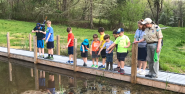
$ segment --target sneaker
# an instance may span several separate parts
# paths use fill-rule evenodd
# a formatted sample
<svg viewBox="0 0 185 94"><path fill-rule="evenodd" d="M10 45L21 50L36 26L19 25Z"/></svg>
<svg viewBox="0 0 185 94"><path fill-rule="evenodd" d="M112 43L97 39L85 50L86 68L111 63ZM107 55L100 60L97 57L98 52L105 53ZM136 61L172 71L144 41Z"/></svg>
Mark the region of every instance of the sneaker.
<svg viewBox="0 0 185 94"><path fill-rule="evenodd" d="M144 69L143 71L138 74L142 75L146 75L146 71Z"/></svg>
<svg viewBox="0 0 185 94"><path fill-rule="evenodd" d="M50 57L46 57L45 59L50 59Z"/></svg>
<svg viewBox="0 0 185 94"><path fill-rule="evenodd" d="M73 64L73 61L70 61L71 64Z"/></svg>
<svg viewBox="0 0 185 94"><path fill-rule="evenodd" d="M98 65L96 65L95 68L98 68Z"/></svg>
<svg viewBox="0 0 185 94"><path fill-rule="evenodd" d="M93 68L96 66L94 65L90 66Z"/></svg>
<svg viewBox="0 0 185 94"><path fill-rule="evenodd" d="M44 58L44 54L42 57Z"/></svg>
<svg viewBox="0 0 185 94"><path fill-rule="evenodd" d="M138 72L136 73L141 73L143 71L140 69L136 71Z"/></svg>
<svg viewBox="0 0 185 94"><path fill-rule="evenodd" d="M100 67L99 65L99 69L105 69L105 66L101 65Z"/></svg>
<svg viewBox="0 0 185 94"><path fill-rule="evenodd" d="M84 62L83 66L87 67L86 66L88 65Z"/></svg>
<svg viewBox="0 0 185 94"><path fill-rule="evenodd" d="M120 74L124 75L125 72L124 69L120 69Z"/></svg>
<svg viewBox="0 0 185 94"><path fill-rule="evenodd" d="M65 63L70 63L70 60L69 60Z"/></svg>
<svg viewBox="0 0 185 94"><path fill-rule="evenodd" d="M42 57L40 54L38 57Z"/></svg>
<svg viewBox="0 0 185 94"><path fill-rule="evenodd" d="M119 67L115 68L114 67L114 71L117 71L121 68Z"/></svg>
<svg viewBox="0 0 185 94"><path fill-rule="evenodd" d="M121 71L121 67L118 71L119 73Z"/></svg>
<svg viewBox="0 0 185 94"><path fill-rule="evenodd" d="M52 60L55 58L51 57L48 59Z"/></svg>

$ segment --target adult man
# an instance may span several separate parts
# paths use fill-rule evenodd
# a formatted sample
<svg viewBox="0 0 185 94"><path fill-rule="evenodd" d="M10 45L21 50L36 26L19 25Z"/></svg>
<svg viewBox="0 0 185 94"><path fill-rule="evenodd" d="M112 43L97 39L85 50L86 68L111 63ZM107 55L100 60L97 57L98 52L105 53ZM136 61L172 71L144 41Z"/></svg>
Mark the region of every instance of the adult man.
<svg viewBox="0 0 185 94"><path fill-rule="evenodd" d="M156 78L158 77L159 65L159 57L161 49L162 45L161 47L161 42L163 37L162 32L159 26L154 24L150 18L146 18L142 23L143 24L146 26L145 33L146 33L140 41L136 41L135 43L137 42L141 42L145 40L147 43L147 61L149 65L149 74L145 75L145 77Z"/></svg>
<svg viewBox="0 0 185 94"><path fill-rule="evenodd" d="M37 23L36 26L32 31L32 33L36 33L37 39L37 46L39 50L39 57L43 57L44 59L44 38L46 33L45 32L44 28L40 26L42 25L39 23ZM41 56L41 52L42 50L42 54Z"/></svg>

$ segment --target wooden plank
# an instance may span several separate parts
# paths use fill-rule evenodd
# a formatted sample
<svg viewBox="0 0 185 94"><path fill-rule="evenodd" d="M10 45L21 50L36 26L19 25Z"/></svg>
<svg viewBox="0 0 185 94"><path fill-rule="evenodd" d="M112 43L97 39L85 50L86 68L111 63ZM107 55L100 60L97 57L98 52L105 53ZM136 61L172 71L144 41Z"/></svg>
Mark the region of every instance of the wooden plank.
<svg viewBox="0 0 185 94"><path fill-rule="evenodd" d="M9 59L10 57L10 41L9 32L7 32L7 55Z"/></svg>
<svg viewBox="0 0 185 94"><path fill-rule="evenodd" d="M34 38L34 64L37 64L37 36L32 37Z"/></svg>
<svg viewBox="0 0 185 94"><path fill-rule="evenodd" d="M0 56L4 56L8 57L6 52L0 52Z"/></svg>
<svg viewBox="0 0 185 94"><path fill-rule="evenodd" d="M57 35L57 55L60 55L60 37L61 36Z"/></svg>
<svg viewBox="0 0 185 94"><path fill-rule="evenodd" d="M33 68L31 68L31 77L33 77Z"/></svg>
<svg viewBox="0 0 185 94"><path fill-rule="evenodd" d="M31 35L30 33L29 35L29 51L32 51L32 45L31 40L32 42L31 38L32 40Z"/></svg>
<svg viewBox="0 0 185 94"><path fill-rule="evenodd" d="M74 71L76 72L77 71L76 67L77 63L77 39L74 39L73 54L73 61L74 65L73 63L74 67Z"/></svg>
<svg viewBox="0 0 185 94"><path fill-rule="evenodd" d="M136 79L137 73L137 62L138 48L138 44L137 43L133 43L132 46L132 56L131 69L131 83L132 83L136 84L137 82L137 77Z"/></svg>

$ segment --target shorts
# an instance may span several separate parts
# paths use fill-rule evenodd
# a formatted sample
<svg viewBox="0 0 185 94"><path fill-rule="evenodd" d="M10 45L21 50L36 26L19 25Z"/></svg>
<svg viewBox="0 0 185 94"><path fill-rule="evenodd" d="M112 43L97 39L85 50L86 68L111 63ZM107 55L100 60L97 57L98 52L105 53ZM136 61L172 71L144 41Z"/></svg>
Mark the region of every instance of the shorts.
<svg viewBox="0 0 185 94"><path fill-rule="evenodd" d="M44 40L37 40L37 47L40 48L44 48Z"/></svg>
<svg viewBox="0 0 185 94"><path fill-rule="evenodd" d="M92 51L92 58L97 58L101 56L98 55L99 51Z"/></svg>
<svg viewBox="0 0 185 94"><path fill-rule="evenodd" d="M138 60L142 61L146 61L147 53L147 48L146 47L142 48L139 48L138 46Z"/></svg>
<svg viewBox="0 0 185 94"><path fill-rule="evenodd" d="M101 52L101 56L102 58L106 58L106 49L103 49Z"/></svg>
<svg viewBox="0 0 185 94"><path fill-rule="evenodd" d="M68 55L74 54L73 53L73 46L69 47L68 48Z"/></svg>
<svg viewBox="0 0 185 94"><path fill-rule="evenodd" d="M113 53L108 54L110 53L106 53L106 62L113 62Z"/></svg>
<svg viewBox="0 0 185 94"><path fill-rule="evenodd" d="M45 78L39 78L39 86L45 86Z"/></svg>
<svg viewBox="0 0 185 94"><path fill-rule="evenodd" d="M121 61L125 61L125 57L127 56L128 52L126 53L117 53L117 58L119 62Z"/></svg>
<svg viewBox="0 0 185 94"><path fill-rule="evenodd" d="M86 52L84 54L82 50L81 52L81 57L88 57L88 51L84 51Z"/></svg>
<svg viewBox="0 0 185 94"><path fill-rule="evenodd" d="M55 48L54 47L54 40L53 42L49 42L48 40L47 47L49 49Z"/></svg>
<svg viewBox="0 0 185 94"><path fill-rule="evenodd" d="M48 88L48 90L52 93L51 94L55 94L55 88ZM51 93L49 93L47 93L49 94Z"/></svg>

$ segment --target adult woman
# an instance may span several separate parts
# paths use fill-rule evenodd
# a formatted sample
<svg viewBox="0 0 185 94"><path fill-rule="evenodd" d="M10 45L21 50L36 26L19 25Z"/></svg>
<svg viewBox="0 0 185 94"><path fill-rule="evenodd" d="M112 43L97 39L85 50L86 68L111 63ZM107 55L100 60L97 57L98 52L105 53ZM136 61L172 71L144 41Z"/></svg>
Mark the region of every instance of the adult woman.
<svg viewBox="0 0 185 94"><path fill-rule="evenodd" d="M145 75L146 74L145 70L147 65L146 59L147 53L146 43L147 45L146 41L144 41L139 43L138 44L138 68L137 73L139 73L141 75ZM135 33L134 40L134 42L139 41L142 39L143 39L144 34L145 36L145 32L143 29L142 31L143 25L140 23L144 20L139 20L141 21L138 21L138 28ZM143 69L144 70L141 70L141 66Z"/></svg>

